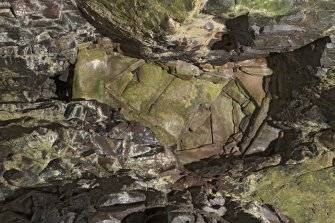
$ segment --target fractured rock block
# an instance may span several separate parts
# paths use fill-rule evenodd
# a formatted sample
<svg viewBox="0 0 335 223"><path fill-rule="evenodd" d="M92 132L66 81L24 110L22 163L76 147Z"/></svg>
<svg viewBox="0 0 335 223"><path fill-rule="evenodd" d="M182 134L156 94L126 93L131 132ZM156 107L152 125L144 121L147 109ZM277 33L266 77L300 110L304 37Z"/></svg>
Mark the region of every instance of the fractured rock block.
<svg viewBox="0 0 335 223"><path fill-rule="evenodd" d="M218 143L221 144L225 143L228 139L234 132L233 111L233 100L230 98L226 96L221 94L213 103L211 108L212 110L212 123L213 135L214 143Z"/></svg>
<svg viewBox="0 0 335 223"><path fill-rule="evenodd" d="M121 96L123 101L134 109L138 112L149 112L154 105L156 101L168 86L174 78L173 76L164 71L158 66L153 65L149 64L144 64L137 72L136 78L133 79L126 87L124 91Z"/></svg>
<svg viewBox="0 0 335 223"><path fill-rule="evenodd" d="M259 132L256 136L255 138L250 145L247 151L246 150L246 154L250 154L259 152L263 152L270 146L272 142L278 138L280 131L279 129L273 127L266 123L261 127L261 128Z"/></svg>
<svg viewBox="0 0 335 223"><path fill-rule="evenodd" d="M243 72L239 72L239 71L235 73L236 76L242 84L245 89L257 104L259 107L261 104L263 99L266 95L262 85L263 85L263 77L259 76L255 76L249 75Z"/></svg>
<svg viewBox="0 0 335 223"><path fill-rule="evenodd" d="M104 95L105 75L107 71L107 56L105 50L96 49L92 50L88 53L84 51L78 54L77 64L76 65L74 78L73 85L73 98L95 99L98 101L103 102Z"/></svg>
<svg viewBox="0 0 335 223"><path fill-rule="evenodd" d="M151 63L146 63L142 60L123 56L105 49L94 48L96 49L81 49L78 55L78 61L76 65L73 89L73 97L77 98L94 99L111 105L115 108L121 108L122 113L127 117L143 123L152 129L163 145L171 145L177 143L181 134L189 129L193 131L199 128L206 128L201 126L209 116L209 107L222 90L224 83L219 81L217 83L192 77L188 80L183 80L164 70L159 66ZM187 73L186 68L191 67L185 62L179 62L176 67L176 71L180 73ZM205 142L210 144L211 140ZM211 134L209 130L209 139Z"/></svg>
<svg viewBox="0 0 335 223"><path fill-rule="evenodd" d="M221 90L222 86L221 84L215 84L210 82L193 79L189 81L178 79L174 79L158 101L153 106L150 112L150 116L155 118L157 120L157 124L163 127L169 133L177 138L180 134L184 128L190 121L190 115L194 113L197 109L199 105L207 106L217 97Z"/></svg>
<svg viewBox="0 0 335 223"><path fill-rule="evenodd" d="M174 61L160 66L143 60L124 56L108 48L95 47L92 45L86 48L81 48L78 55L78 61L76 65L73 89L74 98L94 99L107 104L116 109L120 109L122 114L128 119L137 121L150 128L163 146L177 145L177 150L199 149L207 145L215 145L215 148L222 148L232 136L232 141L238 142L252 123L254 112L257 106L265 95L262 85L262 78L240 72L235 75L229 74L234 71L228 66L244 66L242 62L229 64L225 67L216 67L213 71L202 73L193 65L183 61ZM169 72L165 69L169 67ZM207 154L212 154L209 150ZM230 72L225 73L226 69ZM202 157L206 157L205 153Z"/></svg>
<svg viewBox="0 0 335 223"><path fill-rule="evenodd" d="M225 86L223 90L225 93L239 104L242 106L244 106L247 102L248 104L249 99L247 95L241 87L239 83L237 81L233 80L232 80Z"/></svg>
<svg viewBox="0 0 335 223"><path fill-rule="evenodd" d="M206 145L213 144L212 139L211 122L210 118L206 118L208 119L198 128L194 131L188 131L181 134L180 139L181 140L180 144L181 148L179 149L183 150L195 148Z"/></svg>

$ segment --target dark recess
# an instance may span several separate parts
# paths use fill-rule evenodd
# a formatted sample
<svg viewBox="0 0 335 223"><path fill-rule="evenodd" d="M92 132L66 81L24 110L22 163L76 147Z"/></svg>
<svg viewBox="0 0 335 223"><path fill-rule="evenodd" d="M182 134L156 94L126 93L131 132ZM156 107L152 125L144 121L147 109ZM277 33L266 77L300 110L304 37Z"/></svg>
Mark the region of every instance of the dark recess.
<svg viewBox="0 0 335 223"><path fill-rule="evenodd" d="M236 50L239 52L243 51L241 46L250 46L250 47L254 46L254 42L255 36L253 31L249 26L249 20L248 15L242 15L238 17L228 20L224 23L229 31L228 32L223 34L220 40L214 43L211 48L213 50L223 50L227 51Z"/></svg>

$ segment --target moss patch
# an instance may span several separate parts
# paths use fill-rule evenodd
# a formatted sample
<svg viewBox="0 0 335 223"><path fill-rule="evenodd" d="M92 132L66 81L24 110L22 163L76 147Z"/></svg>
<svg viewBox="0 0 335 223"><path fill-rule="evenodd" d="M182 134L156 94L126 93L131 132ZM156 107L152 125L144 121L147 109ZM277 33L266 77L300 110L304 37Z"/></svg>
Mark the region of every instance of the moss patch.
<svg viewBox="0 0 335 223"><path fill-rule="evenodd" d="M211 82L203 81L194 78L191 80L187 81L175 78L160 98L152 107L150 114L152 118L156 121L157 125L161 126L170 134L178 138L183 129L187 126L190 121L192 113L196 112L198 108L201 104L206 107L218 96L222 88L222 84L215 84Z"/></svg>
<svg viewBox="0 0 335 223"><path fill-rule="evenodd" d="M148 112L151 106L157 99L160 95L173 79L173 76L164 71L158 66L151 64L145 64L140 68L136 77L129 84L126 89L122 95L122 98L124 102L139 112Z"/></svg>
<svg viewBox="0 0 335 223"><path fill-rule="evenodd" d="M132 0L128 1L120 0L90 0L86 3L102 16L107 18L114 24L116 24L120 27L129 27L132 33L140 39L147 37L141 36L141 32L135 30L142 30L142 33L147 33L148 31L159 35L164 33L166 22L169 17L179 22L183 22L189 16L199 3L199 0L171 0L167 1L163 0Z"/></svg>
<svg viewBox="0 0 335 223"><path fill-rule="evenodd" d="M288 166L281 166L273 168L265 172L253 186L254 192L254 197L261 202L270 204L280 209L284 213L298 223L313 222L317 223L332 222L335 216L335 190L334 186L335 180L335 167L332 166L332 161L335 155L331 153L327 153L323 155L307 162L303 164Z"/></svg>
<svg viewBox="0 0 335 223"><path fill-rule="evenodd" d="M280 16L285 15L295 10L300 9L300 5L291 0L235 0L237 1L231 0L222 1L220 0L209 0L206 6L206 9L211 12L220 15L218 14L229 16L227 17L233 16L233 17L245 14L248 12L252 15L255 14L259 14L268 17Z"/></svg>
<svg viewBox="0 0 335 223"><path fill-rule="evenodd" d="M252 13L258 13L263 15L272 16L277 16L284 15L294 10L295 9L294 5L294 1L288 0L251 0L253 1L247 0L238 0L236 5L234 9L236 10L234 11L248 11Z"/></svg>

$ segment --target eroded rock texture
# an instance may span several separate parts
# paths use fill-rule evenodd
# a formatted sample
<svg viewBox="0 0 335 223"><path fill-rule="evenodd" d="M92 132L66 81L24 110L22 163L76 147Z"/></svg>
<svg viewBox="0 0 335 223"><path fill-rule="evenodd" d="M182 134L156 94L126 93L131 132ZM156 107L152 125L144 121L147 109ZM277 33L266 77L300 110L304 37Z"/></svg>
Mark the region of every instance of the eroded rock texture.
<svg viewBox="0 0 335 223"><path fill-rule="evenodd" d="M220 67L213 67L208 71L204 71L193 65L179 60L160 65L149 63L143 60L124 56L113 52L114 47L109 49L104 45L91 45L79 51L75 72L73 86L73 98L94 99L110 105L115 109L121 109L121 113L129 119L137 121L151 128L162 145L167 146L177 145L178 154L183 162L190 162L194 153L196 159L222 153L227 154L239 154L260 152L266 150L267 146L260 143L249 152L250 142L255 139L256 133L267 117L270 97L267 93L269 86L269 77L272 73L271 69L267 67L266 59L247 60L236 63L230 63ZM279 130L274 130L274 135L266 134L266 140L270 142L278 137ZM270 127L263 130L267 132ZM263 81L266 89L263 87Z"/></svg>
<svg viewBox="0 0 335 223"><path fill-rule="evenodd" d="M38 1L15 0L11 1L2 1L0 5L7 13L0 16L1 31L0 34L0 59L1 101L11 102L16 101L23 102L54 98L60 97L65 98L69 96L66 92L62 91L58 92L58 85L62 88L62 82L66 82L75 61L77 52L76 45L83 42L95 40L96 36L95 29L83 18L76 7L69 1Z"/></svg>
<svg viewBox="0 0 335 223"><path fill-rule="evenodd" d="M299 1L283 0L265 1L175 0L115 1L105 0L8 0L0 2L0 222L31 222L74 223L139 222L196 223L219 222L284 223L303 222L332 223L334 218L335 80L334 1Z"/></svg>
<svg viewBox="0 0 335 223"><path fill-rule="evenodd" d="M202 63L211 62L223 64L231 60L235 60L265 56L272 52L287 52L301 47L327 35L334 35L334 29L333 25L334 15L333 11L335 6L333 2L325 0L307 1L280 0L252 1L243 0L231 1L216 0L158 1L143 1L131 0L128 5L122 1L96 0L90 0L86 1L76 0L78 7L82 9L86 17L103 32L120 42L130 43L134 47L130 52L144 57L164 60L179 57ZM124 46L129 48L128 43Z"/></svg>

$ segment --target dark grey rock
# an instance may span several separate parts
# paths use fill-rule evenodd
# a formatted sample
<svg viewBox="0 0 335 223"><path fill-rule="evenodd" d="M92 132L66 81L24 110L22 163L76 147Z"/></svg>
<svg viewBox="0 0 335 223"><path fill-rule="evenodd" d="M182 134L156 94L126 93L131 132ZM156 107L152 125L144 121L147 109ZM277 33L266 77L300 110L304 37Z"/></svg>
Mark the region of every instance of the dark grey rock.
<svg viewBox="0 0 335 223"><path fill-rule="evenodd" d="M97 207L99 208L103 208L112 206L117 205L123 205L137 203L145 202L146 198L145 194L139 192L133 191L126 192L125 190L125 192L121 192L117 193L107 194L102 197L98 200Z"/></svg>

